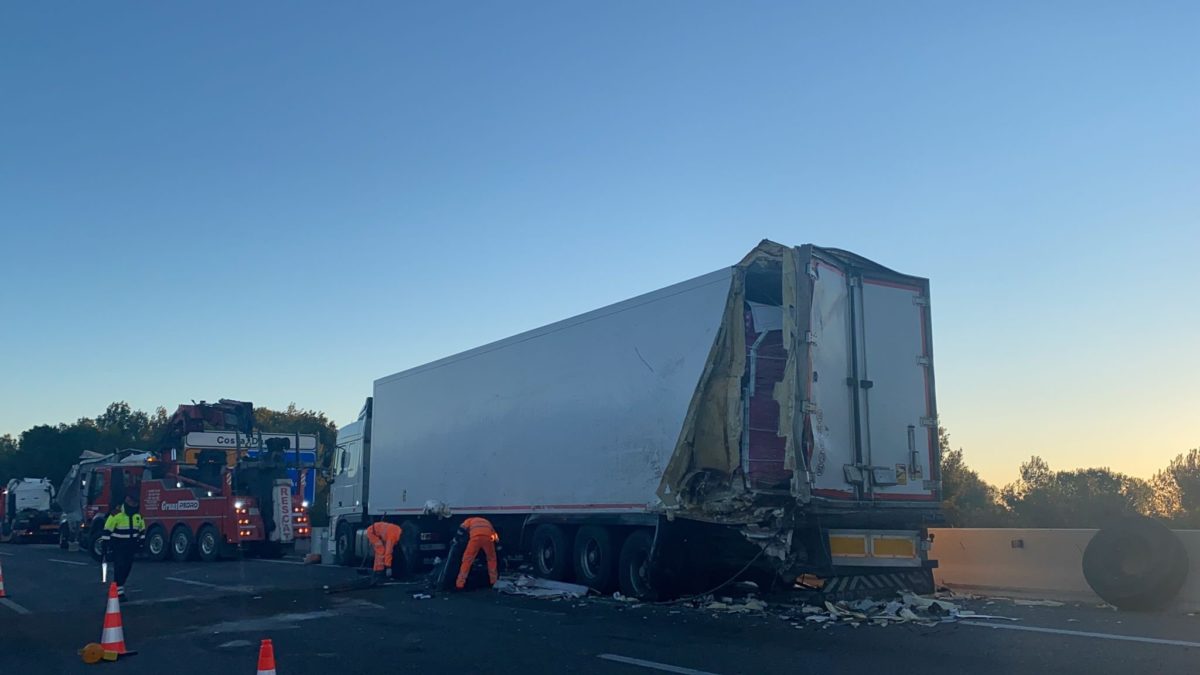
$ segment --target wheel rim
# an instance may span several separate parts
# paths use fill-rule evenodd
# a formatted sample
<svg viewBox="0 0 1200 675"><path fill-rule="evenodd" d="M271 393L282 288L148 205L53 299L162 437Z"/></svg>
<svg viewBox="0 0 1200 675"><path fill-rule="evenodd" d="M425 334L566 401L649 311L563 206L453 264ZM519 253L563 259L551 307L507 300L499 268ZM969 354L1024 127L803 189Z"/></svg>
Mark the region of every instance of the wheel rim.
<svg viewBox="0 0 1200 675"><path fill-rule="evenodd" d="M595 539L591 539L587 541L581 556L580 564L585 575L591 578L596 578L600 576L599 572L601 563L601 555L599 543Z"/></svg>
<svg viewBox="0 0 1200 675"><path fill-rule="evenodd" d="M174 552L178 555L183 555L187 549L187 543L185 537L181 536L175 536L173 546Z"/></svg>
<svg viewBox="0 0 1200 675"><path fill-rule="evenodd" d="M540 572L547 573L554 569L555 553L555 548L552 542L547 541L542 544L538 553L539 564L541 568Z"/></svg>
<svg viewBox="0 0 1200 675"><path fill-rule="evenodd" d="M215 549L215 539L211 533L207 533L201 540L201 550L206 555L211 555Z"/></svg>
<svg viewBox="0 0 1200 675"><path fill-rule="evenodd" d="M642 597L648 594L650 588L648 566L648 555L643 552L635 556L631 562L629 569L629 576L630 586L637 596Z"/></svg>
<svg viewBox="0 0 1200 675"><path fill-rule="evenodd" d="M152 555L157 555L161 554L164 548L164 544L162 536L158 533L151 535L147 544L149 550Z"/></svg>

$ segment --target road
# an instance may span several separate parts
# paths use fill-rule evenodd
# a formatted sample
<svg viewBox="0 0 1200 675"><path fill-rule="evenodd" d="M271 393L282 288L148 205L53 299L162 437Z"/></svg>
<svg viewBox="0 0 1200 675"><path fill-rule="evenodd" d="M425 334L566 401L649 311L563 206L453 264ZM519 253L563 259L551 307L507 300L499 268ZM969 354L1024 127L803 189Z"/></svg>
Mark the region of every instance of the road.
<svg viewBox="0 0 1200 675"><path fill-rule="evenodd" d="M933 626L794 627L779 617L788 607L773 603L766 614L728 614L684 606L631 604L605 599L550 601L480 591L415 599L420 583L327 594L321 588L359 579L353 570L283 561L240 560L215 563L137 563L122 608L126 643L139 654L104 666L110 673L176 673L253 672L260 638L273 639L280 674L387 671L522 674L534 672L624 674L670 672L687 674L790 673L969 672L973 674L1088 673L1193 672L1200 652L1200 619L1188 616L1124 614L1091 606L1028 607L1001 600L973 600L970 609L1019 619L1015 621L974 621ZM106 594L97 566L85 556L39 545L0 547L0 562L9 599L0 603L0 658L7 673L77 673L100 667L81 665L75 651L100 637Z"/></svg>

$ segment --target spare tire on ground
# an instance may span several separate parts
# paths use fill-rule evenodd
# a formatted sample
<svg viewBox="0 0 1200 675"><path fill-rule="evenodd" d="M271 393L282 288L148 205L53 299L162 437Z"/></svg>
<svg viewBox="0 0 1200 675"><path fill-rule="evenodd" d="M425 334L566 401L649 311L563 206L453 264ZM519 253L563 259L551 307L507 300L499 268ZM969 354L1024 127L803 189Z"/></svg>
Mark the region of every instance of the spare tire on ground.
<svg viewBox="0 0 1200 675"><path fill-rule="evenodd" d="M1123 516L1098 531L1090 541L1084 553L1082 564L1084 576L1096 594L1109 603L1123 610L1148 610L1161 609L1174 599L1187 577L1189 562L1185 548L1175 533L1157 520L1140 516Z"/></svg>

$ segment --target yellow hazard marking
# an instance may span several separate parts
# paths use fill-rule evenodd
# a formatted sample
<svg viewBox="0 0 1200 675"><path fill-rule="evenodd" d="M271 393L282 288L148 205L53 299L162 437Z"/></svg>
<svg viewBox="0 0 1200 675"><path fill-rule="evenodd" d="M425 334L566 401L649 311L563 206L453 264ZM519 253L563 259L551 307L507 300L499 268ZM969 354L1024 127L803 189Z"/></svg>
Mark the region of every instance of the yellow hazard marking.
<svg viewBox="0 0 1200 675"><path fill-rule="evenodd" d="M866 540L865 536L830 535L829 539L830 547L830 551L833 556L866 556Z"/></svg>
<svg viewBox="0 0 1200 675"><path fill-rule="evenodd" d="M907 558L912 558L917 556L915 542L909 538L887 537L875 537L873 543L873 552L876 557Z"/></svg>

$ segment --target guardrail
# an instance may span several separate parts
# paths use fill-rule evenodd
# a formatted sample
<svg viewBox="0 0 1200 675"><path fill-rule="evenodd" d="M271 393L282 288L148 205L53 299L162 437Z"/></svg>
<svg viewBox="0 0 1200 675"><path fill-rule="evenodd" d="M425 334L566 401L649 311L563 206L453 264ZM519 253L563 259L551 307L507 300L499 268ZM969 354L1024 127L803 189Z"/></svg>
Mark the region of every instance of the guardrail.
<svg viewBox="0 0 1200 675"><path fill-rule="evenodd" d="M939 562L934 576L939 584L952 589L980 593L1046 599L1068 602L1103 602L1089 587L1082 570L1083 553L1096 530L1086 529L1053 529L949 528L931 530L934 540L931 556ZM1200 610L1200 530L1175 530L1176 534L1183 543L1190 561L1189 575L1175 602L1173 610L1189 612Z"/></svg>

